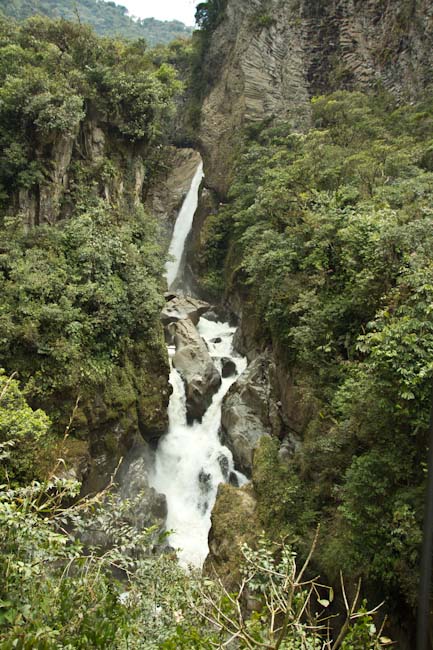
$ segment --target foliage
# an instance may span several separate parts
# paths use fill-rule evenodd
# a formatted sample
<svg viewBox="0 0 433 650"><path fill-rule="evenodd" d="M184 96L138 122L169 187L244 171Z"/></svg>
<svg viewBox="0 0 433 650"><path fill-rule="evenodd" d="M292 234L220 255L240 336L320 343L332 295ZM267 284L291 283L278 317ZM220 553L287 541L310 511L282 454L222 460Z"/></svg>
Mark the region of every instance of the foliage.
<svg viewBox="0 0 433 650"><path fill-rule="evenodd" d="M141 42L129 44L99 38L87 27L62 21L51 21L37 17L29 20L20 27L0 19L0 142L3 152L0 158L0 196L7 197L11 190L32 188L35 184L49 179L53 163L50 156L52 152L47 143L59 147L67 137L76 137L85 114L89 113L108 123L124 139L157 144L166 128L173 113L173 98L181 88L172 67L163 62L156 65L152 56Z"/></svg>
<svg viewBox="0 0 433 650"><path fill-rule="evenodd" d="M152 530L137 532L118 517L110 531L115 535L110 548L102 553L96 548L87 548L65 529L84 525L102 506L88 500L65 509L64 499L76 496L79 485L55 478L42 484L35 482L24 488L4 489L0 494L0 544L1 548L0 631L1 647L6 649L18 647L44 650L98 648L144 648L154 650L175 628L174 612L185 606L188 583L187 576L178 568L174 557L151 557L154 534ZM122 577L115 580L113 572Z"/></svg>
<svg viewBox="0 0 433 650"><path fill-rule="evenodd" d="M196 12L196 23L203 31L208 32L214 31L223 18L226 7L227 0L209 0L206 2L202 2L197 5Z"/></svg>
<svg viewBox="0 0 433 650"><path fill-rule="evenodd" d="M8 372L18 371L33 404L44 405L56 420L55 410L69 411L78 393L90 397L97 386L113 380L115 368L125 365L132 349L153 348L159 360L164 346L160 338L158 314L161 306L160 280L164 266L158 224L142 209L139 179L144 178L144 188L161 164L162 148L174 109L174 98L181 88L174 70L164 59L148 52L142 42L127 44L98 37L86 26L36 17L19 26L0 19L0 233L0 360ZM99 142L97 150L92 143L95 129Z"/></svg>
<svg viewBox="0 0 433 650"><path fill-rule="evenodd" d="M133 18L128 15L126 7L111 1L99 0L80 0L73 2L69 0L37 0L14 0L10 2L6 0L0 0L0 13L20 21L24 20L32 16L37 15L55 19L60 18L74 22L80 22L91 26L99 35L132 40L143 39L151 46L161 43L168 43L176 39L189 37L192 32L192 27L188 27L179 21L160 21L153 18Z"/></svg>
<svg viewBox="0 0 433 650"><path fill-rule="evenodd" d="M42 226L27 233L19 219L7 222L0 234L2 253L0 257L2 302L0 327L1 357L8 367L15 367L29 384L28 388L34 396L36 391L46 399L51 392L102 381L121 355L126 340L152 336L162 303L159 291L159 278L162 271L162 261L154 233L155 225L138 207L130 221L119 222L117 213L109 210L100 199L77 210L75 217L55 226Z"/></svg>
<svg viewBox="0 0 433 650"><path fill-rule="evenodd" d="M332 608L335 590L320 583L317 579L309 580L306 575L314 546L302 567L298 569L296 554L288 544L271 544L265 537L261 537L256 550L243 546L243 579L238 591L234 593L228 592L220 581L206 580L198 585L198 597L193 604L203 620L211 623L214 633L210 638L189 636L190 647L199 650L206 647L247 649L264 648L268 650L338 650L377 650L391 645L391 640L382 635L382 629L378 631L373 621L374 610L368 611L365 603L359 604L360 583L356 591L353 602L349 604L343 581L342 592L346 609L346 618L340 629L335 631L334 638L331 632ZM175 638L177 645L167 643L163 645L164 649L184 647L182 639L191 630L180 627Z"/></svg>
<svg viewBox="0 0 433 650"><path fill-rule="evenodd" d="M339 566L368 578L368 584L413 605L416 597L417 568L424 483L423 463L426 456L428 418L431 392L433 340L431 312L433 302L432 175L428 161L433 114L432 102L400 107L389 97L340 92L312 100L313 128L306 133L295 133L287 122L253 127L246 136L226 205L207 220L198 261L207 287L247 292L246 301L256 306L263 344L272 342L299 385L298 392L314 393L314 410L303 418L303 443L287 470L282 470L276 455L260 456L259 478L265 523L267 508L277 510L273 519L301 535L306 521L296 505L289 514L287 503L298 494L309 494L308 510L326 524L320 556L325 571L335 576ZM280 475L284 486L271 478ZM261 472L271 480L261 481Z"/></svg>
<svg viewBox="0 0 433 650"><path fill-rule="evenodd" d="M19 388L18 382L11 377L7 377L0 368L0 458L2 462L0 468L0 483L8 481L14 484L18 482L25 482L37 476L38 472L36 461L42 456L49 456L48 450L50 441L48 433L50 425L50 420L42 410L33 411L26 402Z"/></svg>
<svg viewBox="0 0 433 650"><path fill-rule="evenodd" d="M133 501L122 500L108 488L96 497L76 500L81 485L74 481L58 478L59 462L43 482L33 481L24 486L0 484L0 644L6 650L14 648L49 650L98 648L155 650L221 648L259 648L295 650L304 647L326 650L347 649L377 650L384 646L370 616L374 613L358 607L359 589L352 605L347 607L346 621L333 642L326 612L333 599L333 590L305 577L308 561L298 572L295 553L287 544L279 547L262 538L256 550L242 547L244 559L243 580L238 594L229 594L220 582L185 573L178 565L174 554L153 554L160 540L156 529L140 529L130 524L142 498L139 493ZM17 404L29 413L25 434L39 438L48 421L42 412L32 414L15 382L6 381L1 392L5 443L0 442L0 451L7 449L10 435L21 435L13 420ZM15 461L5 452L2 456L7 476ZM255 601L254 613L244 606L247 601Z"/></svg>
<svg viewBox="0 0 433 650"><path fill-rule="evenodd" d="M258 501L258 507L260 520L271 538L276 538L283 533L293 540L296 535L304 536L315 519L315 513L311 511L311 505L295 468L279 460L278 454L279 446L277 440L264 436L254 454L253 481L254 488ZM294 520L297 524L296 529L291 525Z"/></svg>

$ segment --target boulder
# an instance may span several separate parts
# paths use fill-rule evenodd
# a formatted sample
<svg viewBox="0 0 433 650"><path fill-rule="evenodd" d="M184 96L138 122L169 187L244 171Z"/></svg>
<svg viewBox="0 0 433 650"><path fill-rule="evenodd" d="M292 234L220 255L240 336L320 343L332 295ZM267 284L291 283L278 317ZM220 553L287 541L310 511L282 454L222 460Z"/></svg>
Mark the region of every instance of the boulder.
<svg viewBox="0 0 433 650"><path fill-rule="evenodd" d="M173 358L173 365L179 371L185 384L186 392L186 405L188 421L200 420L211 403L213 395L217 392L221 384L221 377L210 356L206 345L191 320L188 318L171 324L168 329L173 336L176 348L176 352Z"/></svg>
<svg viewBox="0 0 433 650"><path fill-rule="evenodd" d="M282 429L282 424L279 414L279 408L273 394L272 383L273 364L270 356L266 352L255 359L230 388L223 401L221 425L223 442L232 452L236 468L250 477L252 472L253 454L260 440L264 436L273 434L280 437Z"/></svg>
<svg viewBox="0 0 433 650"><path fill-rule="evenodd" d="M161 319L164 326L166 326L174 322L186 319L190 319L194 325L197 325L200 318L209 308L209 304L203 301L192 298L188 296L175 295L171 297L174 294L168 294L170 297L161 313Z"/></svg>
<svg viewBox="0 0 433 650"><path fill-rule="evenodd" d="M150 475L154 462L154 453L146 442L131 452L124 462L124 466L120 473L119 478L120 489L119 494L121 501L127 501L131 504L126 513L125 519L139 530L155 525L162 526L167 514L167 506L165 496L157 492L154 488L150 487Z"/></svg>
<svg viewBox="0 0 433 650"><path fill-rule="evenodd" d="M223 357L221 360L222 376L224 378L231 377L237 374L237 370L235 362L232 359L227 357Z"/></svg>
<svg viewBox="0 0 433 650"><path fill-rule="evenodd" d="M257 514L256 503L253 486L249 484L239 488L226 484L220 484L215 505L211 517L212 524L209 536L209 553L204 565L204 573L213 577L217 574L229 591L236 589L240 579L240 567L243 561L241 547L243 543L254 544L257 534L262 528Z"/></svg>

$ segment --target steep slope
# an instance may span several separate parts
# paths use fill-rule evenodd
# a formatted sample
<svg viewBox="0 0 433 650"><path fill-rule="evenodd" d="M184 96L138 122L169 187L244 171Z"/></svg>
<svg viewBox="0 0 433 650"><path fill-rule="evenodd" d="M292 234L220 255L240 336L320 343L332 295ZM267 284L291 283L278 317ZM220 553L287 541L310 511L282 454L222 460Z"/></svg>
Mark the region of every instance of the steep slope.
<svg viewBox="0 0 433 650"><path fill-rule="evenodd" d="M0 365L9 373L17 372L31 405L46 408L58 434L68 427L70 446L82 452L84 446L90 446L94 472L92 489L103 486L118 460L140 434L149 441L166 431L169 365L158 315L164 302L162 279L164 254L159 223L143 204L160 169L170 167L164 143L179 87L174 69L164 63L155 63L143 47L122 45L97 37L89 27L35 17L20 25L0 19L0 73L2 81L0 109L0 279L2 298L0 332ZM170 212L182 198L178 194L171 202ZM80 458L76 458L75 468L83 466Z"/></svg>
<svg viewBox="0 0 433 650"><path fill-rule="evenodd" d="M0 12L19 20L24 20L35 15L45 16L51 18L61 18L75 22L79 21L92 27L99 35L104 36L130 39L145 39L150 46L162 43L168 43L174 39L190 37L193 27L188 27L179 21L160 21L153 18L133 19L129 16L125 7L119 4L102 0L80 0L76 1L68 0L0 0Z"/></svg>
<svg viewBox="0 0 433 650"><path fill-rule="evenodd" d="M206 186L196 218L188 261L204 298L218 297L241 318L238 347L254 363L267 365L258 378L236 382L222 410L225 440L242 438L255 448L252 472L257 514L270 536L289 535L303 551L317 524L323 525L317 560L320 570L335 580L341 567L349 578L364 577L366 592L374 598L387 598L387 606L397 624L393 633L404 647L412 647L425 478L418 468L425 462L430 398L432 331L428 305L431 301L432 165L431 161L433 9L430 2L395 1L269 2L232 0L206 3L220 9L212 25L203 20L205 67L201 80L204 97L200 131ZM230 518L237 508L226 499L216 506L212 549L218 566L218 544L224 544L220 517ZM231 417L234 403L238 413L260 424L273 437L262 436L260 444Z"/></svg>
<svg viewBox="0 0 433 650"><path fill-rule="evenodd" d="M228 0L225 11L210 40L205 57L203 77L208 85L202 112L201 143L207 168L207 184L221 196L225 195L229 181L230 162L233 155L233 141L242 126L275 117L291 120L295 129L306 129L310 120L309 97L339 89L385 89L403 101L412 101L432 82L433 8L429 0L333 0L329 2L318 0L250 0Z"/></svg>

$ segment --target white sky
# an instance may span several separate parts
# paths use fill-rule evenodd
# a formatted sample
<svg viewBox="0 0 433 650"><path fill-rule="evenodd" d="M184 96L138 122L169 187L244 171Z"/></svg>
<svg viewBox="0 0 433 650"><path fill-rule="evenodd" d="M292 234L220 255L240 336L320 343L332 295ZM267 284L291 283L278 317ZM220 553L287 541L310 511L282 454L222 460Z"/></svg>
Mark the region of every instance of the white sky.
<svg viewBox="0 0 433 650"><path fill-rule="evenodd" d="M200 0L115 0L116 4L120 4L127 7L130 14L141 18L153 17L160 20L172 20L176 19L181 21L190 26L194 25L195 6Z"/></svg>

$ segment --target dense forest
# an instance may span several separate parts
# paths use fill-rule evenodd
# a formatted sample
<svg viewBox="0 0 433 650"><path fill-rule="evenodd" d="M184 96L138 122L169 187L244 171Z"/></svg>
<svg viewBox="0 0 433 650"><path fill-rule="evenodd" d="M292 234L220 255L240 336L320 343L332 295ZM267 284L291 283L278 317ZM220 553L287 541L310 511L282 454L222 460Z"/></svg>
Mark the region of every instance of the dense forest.
<svg viewBox="0 0 433 650"><path fill-rule="evenodd" d="M151 46L161 43L168 43L177 38L188 38L191 34L193 28L185 26L181 21L160 21L151 17L143 19L134 19L129 16L126 8L118 3L101 0L80 0L76 1L68 0L61 1L51 0L0 0L0 12L21 21L35 15L39 15L55 19L58 18L90 25L100 36L108 36L132 40L137 39L143 39Z"/></svg>
<svg viewBox="0 0 433 650"><path fill-rule="evenodd" d="M278 445L265 441L257 456L256 488L261 498L265 523L276 535L293 534L304 540L308 529L321 521L323 526L320 557L328 571L337 575L340 564L380 585L395 599L398 592L413 605L416 601L418 554L421 535L425 459L431 395L432 323L432 175L430 135L433 123L432 101L413 106L397 106L390 96L372 97L358 93L341 92L312 100L314 125L307 135L293 134L289 123L255 128L247 135L226 206L206 222L201 260L203 286L210 292L248 290L247 308L259 314L259 335L264 346L271 340L296 377L300 400L305 411L302 448L288 467L278 462Z"/></svg>
<svg viewBox="0 0 433 650"><path fill-rule="evenodd" d="M275 355L274 375L266 389L281 411L284 399L275 387L283 375L295 419L278 415L278 434L269 426L255 446L249 484L219 493L212 522L225 528L223 568L211 558L204 571L183 571L161 525L138 524L133 514L143 498L142 491L122 501L115 487L121 457L141 440L153 447L168 428L169 364L160 316L165 302L166 227L152 211L152 195L169 174L174 145L201 147L210 179L216 162L204 147L209 119L209 97L222 69L212 61L227 20L225 0L199 3L194 38L151 49L146 43L169 41L186 31L181 23L132 22L121 6L94 1L76 3L14 2L0 8L18 20L0 19L0 647L6 650L103 649L206 650L210 648L286 650L378 650L389 647L411 648L417 605L433 366L433 102L429 86L410 100L378 84L359 89L354 82L306 99L307 127L276 113L243 123L233 134L224 193L205 178L188 253L196 293L241 326L237 345L250 361L262 354ZM277 24L268 4L246 22L253 38ZM260 391L253 384L246 388L260 409ZM241 511L248 498L255 513Z"/></svg>

